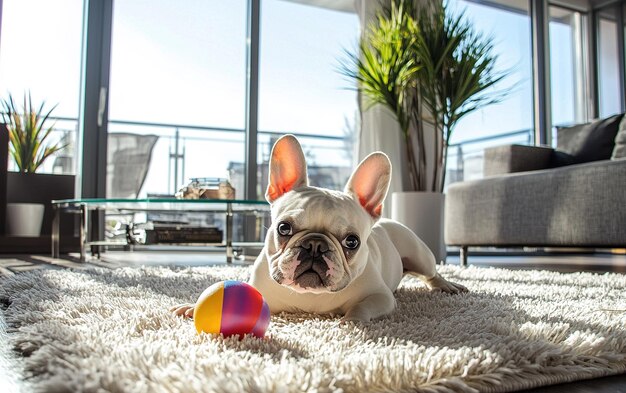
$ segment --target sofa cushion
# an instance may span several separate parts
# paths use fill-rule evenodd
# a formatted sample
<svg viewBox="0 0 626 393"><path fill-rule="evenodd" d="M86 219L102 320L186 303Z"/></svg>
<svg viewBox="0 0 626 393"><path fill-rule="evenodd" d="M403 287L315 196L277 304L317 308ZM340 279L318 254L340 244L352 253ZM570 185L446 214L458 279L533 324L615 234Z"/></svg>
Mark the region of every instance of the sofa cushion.
<svg viewBox="0 0 626 393"><path fill-rule="evenodd" d="M575 164L577 163L576 158L570 154L564 152L559 150L555 149L552 153L549 164L549 168L556 168L565 166Z"/></svg>
<svg viewBox="0 0 626 393"><path fill-rule="evenodd" d="M626 158L626 116L623 116L622 120L620 123L619 129L615 139L615 144L613 152L611 159L613 160Z"/></svg>
<svg viewBox="0 0 626 393"><path fill-rule="evenodd" d="M603 119L596 120L590 123L582 124L569 127L557 127L557 150L568 154L572 156L575 163L583 163L601 160L610 159L614 148L615 140L620 122L624 114L619 114Z"/></svg>
<svg viewBox="0 0 626 393"><path fill-rule="evenodd" d="M519 145L513 144L487 148L484 152L483 170L485 177L527 171L531 171L548 168L550 163L551 156L554 150L550 147Z"/></svg>

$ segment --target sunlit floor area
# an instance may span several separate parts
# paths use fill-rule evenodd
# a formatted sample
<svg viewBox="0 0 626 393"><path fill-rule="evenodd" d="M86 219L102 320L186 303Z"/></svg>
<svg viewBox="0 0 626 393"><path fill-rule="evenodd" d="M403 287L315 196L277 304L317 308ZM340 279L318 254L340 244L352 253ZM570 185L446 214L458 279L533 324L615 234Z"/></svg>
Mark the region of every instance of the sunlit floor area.
<svg viewBox="0 0 626 393"><path fill-rule="evenodd" d="M226 259L223 253L217 252L207 252L171 250L153 251L109 251L101 254L101 258L89 257L86 262L80 262L79 255L75 254L64 255L59 259L52 258L48 255L30 255L26 254L0 255L0 275L8 275L24 271L43 268L77 268L98 267L113 268L127 266L206 266L222 264L226 264ZM581 271L601 273L605 272L626 273L626 255L605 253L573 254L560 253L539 255L521 253L512 255L477 253L474 255L470 254L468 261L469 266L484 267L494 267L512 269L542 269L561 272L574 272ZM234 259L234 264L240 265L253 264L256 254ZM459 265L458 255L449 255L445 263Z"/></svg>

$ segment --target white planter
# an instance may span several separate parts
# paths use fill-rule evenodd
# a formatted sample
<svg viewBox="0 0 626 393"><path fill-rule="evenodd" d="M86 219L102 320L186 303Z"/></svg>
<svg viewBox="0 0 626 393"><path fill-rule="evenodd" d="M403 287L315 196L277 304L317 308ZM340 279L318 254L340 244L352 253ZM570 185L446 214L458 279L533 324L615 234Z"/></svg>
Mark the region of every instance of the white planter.
<svg viewBox="0 0 626 393"><path fill-rule="evenodd" d="M415 232L418 237L428 246L433 253L437 262L445 262L446 256L446 246L444 240L444 209L445 195L442 193L430 192L393 192L391 203L392 213L391 218L405 225Z"/></svg>
<svg viewBox="0 0 626 393"><path fill-rule="evenodd" d="M30 237L36 237L40 236L44 212L45 207L43 204L31 203L7 203L7 236Z"/></svg>

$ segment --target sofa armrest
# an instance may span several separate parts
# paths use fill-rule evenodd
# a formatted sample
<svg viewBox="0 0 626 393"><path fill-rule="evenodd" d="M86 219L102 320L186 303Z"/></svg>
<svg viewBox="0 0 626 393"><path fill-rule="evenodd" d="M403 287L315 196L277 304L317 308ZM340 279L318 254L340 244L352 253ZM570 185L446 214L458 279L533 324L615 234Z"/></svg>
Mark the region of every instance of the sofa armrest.
<svg viewBox="0 0 626 393"><path fill-rule="evenodd" d="M550 164L550 160L554 150L549 147L519 145L514 144L489 148L485 149L483 169L485 177L520 172L537 170L549 168Z"/></svg>

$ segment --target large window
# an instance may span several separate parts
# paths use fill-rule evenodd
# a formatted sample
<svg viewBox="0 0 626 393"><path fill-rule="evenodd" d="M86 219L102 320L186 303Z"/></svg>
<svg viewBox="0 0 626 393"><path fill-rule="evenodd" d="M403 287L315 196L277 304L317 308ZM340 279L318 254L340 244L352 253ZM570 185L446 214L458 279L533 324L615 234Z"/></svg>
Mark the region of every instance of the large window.
<svg viewBox="0 0 626 393"><path fill-rule="evenodd" d="M448 182L474 179L482 176L482 153L485 147L510 143L530 143L529 137L533 124L531 27L527 0L507 1L507 5L497 6L480 4L479 2L463 0L449 0L448 5L456 12L464 12L477 31L492 39L494 46L494 52L498 57L496 65L496 72L508 71L507 77L490 91L495 92L507 91L506 98L499 103L487 106L468 115L460 120L452 136L447 170L449 173L447 177Z"/></svg>
<svg viewBox="0 0 626 393"><path fill-rule="evenodd" d="M586 18L579 12L552 6L548 9L550 13L549 34L550 38L551 94L552 124L556 126L561 125L569 125L583 122L587 119L586 102L586 73L585 60L587 52L585 44L585 32Z"/></svg>
<svg viewBox="0 0 626 393"><path fill-rule="evenodd" d="M52 114L56 121L56 126L50 137L50 143L60 142L68 146L46 162L39 171L49 173L76 174L77 129L79 112L80 72L83 13L83 0L50 1L46 0L2 0L2 30L0 46L0 94L5 100L10 92L21 110L24 95L30 92L34 106L44 101L49 109L57 105ZM17 169L11 161L9 169Z"/></svg>
<svg viewBox="0 0 626 393"><path fill-rule="evenodd" d="M338 71L344 48L355 48L360 33L357 14L334 10L335 2L327 2L327 8L308 5L303 1L269 0L190 0L182 3L165 0L119 0L114 2L108 114L110 141L108 170L124 182L124 177L143 180L141 174L127 172L114 166L138 158L136 147L146 148L142 135L158 136L153 148L143 151L146 177L136 195L172 194L193 177L230 177L241 198L246 183L244 133L247 104L254 103L246 95L248 5L261 5L259 71L258 102L258 107L251 110L258 115L257 196L264 193L270 148L275 138L285 133L298 133L308 158L313 184L341 189L353 164L353 140L359 126L356 87ZM44 100L50 105L59 104L54 114L58 118L55 140L63 138L71 145L60 156L48 161L45 172L76 173L75 156L80 89L83 0L4 0L0 49L0 93L4 98L10 92L17 97L29 90L37 101ZM486 146L532 142L533 113L530 0L445 0L454 12L464 12L476 30L491 38L498 58L496 70L509 73L491 92L507 91L504 101L477 110L461 120L452 134L447 180L469 180L482 175L482 152ZM586 66L594 56L585 49L587 14L568 9L565 1L555 2L549 8L552 115L553 125L569 124L587 120ZM619 34L616 5L611 13L599 13L597 23L598 116L604 116L621 111L623 96L620 85ZM90 103L97 102L100 91L88 91ZM122 142L124 134L138 137L135 142ZM100 40L97 31L90 33L91 42ZM100 182L99 173L83 174Z"/></svg>
<svg viewBox="0 0 626 393"><path fill-rule="evenodd" d="M236 189L237 196L243 197L243 179L237 179L236 169L244 166L244 133L246 98L246 0L195 0L182 3L165 0L135 0L131 1L116 1L114 7L110 87L108 176L126 176L128 181L108 180L108 196L132 196L132 186L141 175L123 170L116 170L115 166L129 160L128 156L143 155L149 162L147 176L141 190L137 190L140 196L159 194L171 195L191 178L220 177L234 176L232 181L242 185ZM135 136L135 141L122 134L157 135L158 139L152 151L147 153L145 143L150 143L151 139ZM143 165L135 165L137 171Z"/></svg>
<svg viewBox="0 0 626 393"><path fill-rule="evenodd" d="M259 99L258 192L262 197L267 183L267 166L271 145L278 135L286 133L306 134L311 137L300 137L309 165L310 182L315 185L333 188L342 188L351 171L353 154L351 141L358 127L357 96L354 85L339 74L339 61L345 49L357 46L359 31L359 23L356 14L336 11L279 0L263 0L261 14Z"/></svg>
<svg viewBox="0 0 626 393"><path fill-rule="evenodd" d="M598 83L599 113L600 117L604 117L621 112L621 88L619 74L623 72L620 68L617 36L619 31L613 14L604 12L599 15L598 26Z"/></svg>

